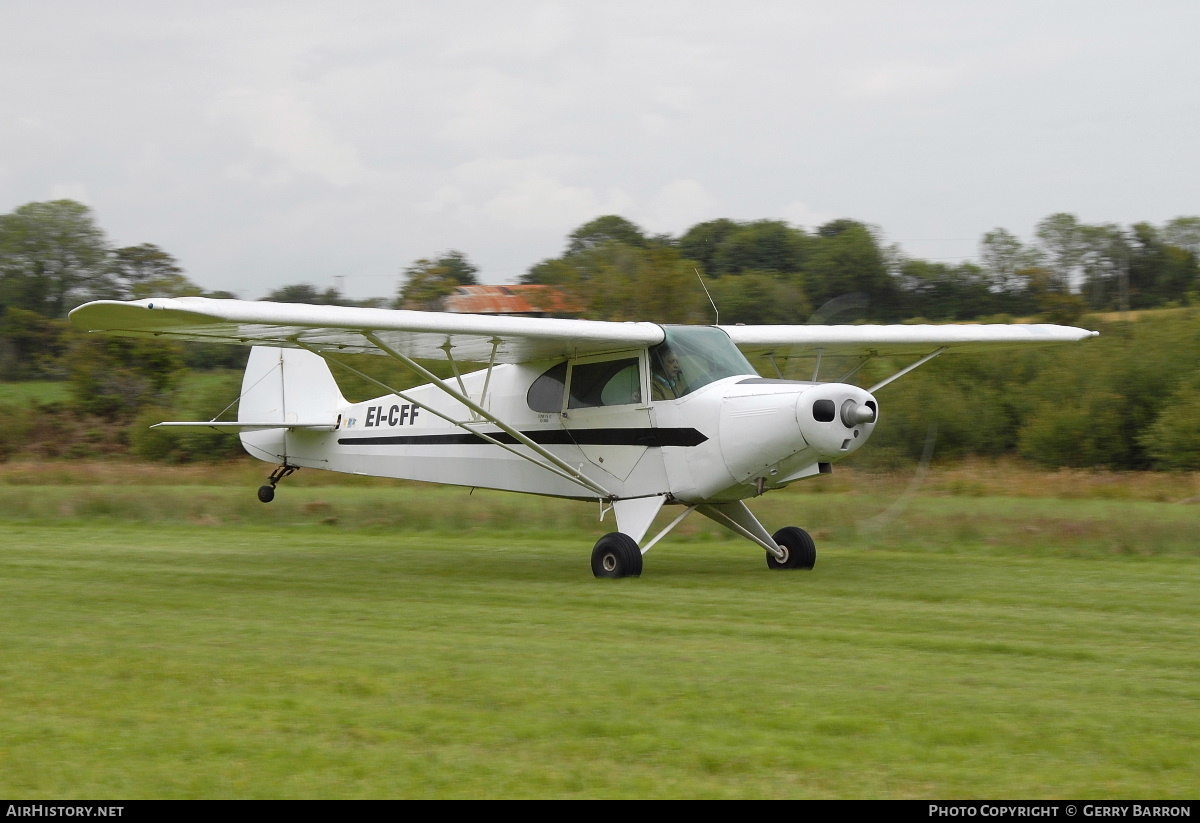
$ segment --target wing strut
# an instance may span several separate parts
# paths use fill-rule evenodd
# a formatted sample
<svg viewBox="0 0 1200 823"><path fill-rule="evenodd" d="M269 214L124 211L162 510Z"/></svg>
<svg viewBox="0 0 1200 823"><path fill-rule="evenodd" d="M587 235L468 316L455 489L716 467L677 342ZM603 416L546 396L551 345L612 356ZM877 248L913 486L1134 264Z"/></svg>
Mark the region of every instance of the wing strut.
<svg viewBox="0 0 1200 823"><path fill-rule="evenodd" d="M777 373L777 375L780 379L784 379L784 375L777 362L776 361L774 352L768 352L766 356L774 368Z"/></svg>
<svg viewBox="0 0 1200 823"><path fill-rule="evenodd" d="M948 349L945 345L912 364L866 390L872 394L882 388L943 353Z"/></svg>
<svg viewBox="0 0 1200 823"><path fill-rule="evenodd" d="M837 382L844 383L851 377L864 367L871 360L877 355L873 354L869 354L862 358L858 365L853 368L840 377Z"/></svg>
<svg viewBox="0 0 1200 823"><path fill-rule="evenodd" d="M503 341L499 338L493 337L490 341L492 347L479 403L482 407L486 402L488 389L499 347ZM464 384L458 365L452 354L452 344L447 340L441 348L450 364L455 377L458 383L462 396L469 396ZM472 422L479 422L485 419L472 410Z"/></svg>
<svg viewBox="0 0 1200 823"><path fill-rule="evenodd" d="M513 447L498 440L487 433L475 430L466 423L456 420L445 414L329 355L299 340L293 339L297 345L350 372L363 379L441 419L542 468L564 479L582 486L604 498L615 497L601 486L566 464L569 471L564 471L558 467L559 460L554 459L555 465L550 465L518 451ZM449 390L435 376L433 383L453 396L457 394ZM543 454L545 450L536 444L532 444L539 454ZM517 433L517 437L523 442L528 439ZM494 422L489 415L489 422Z"/></svg>

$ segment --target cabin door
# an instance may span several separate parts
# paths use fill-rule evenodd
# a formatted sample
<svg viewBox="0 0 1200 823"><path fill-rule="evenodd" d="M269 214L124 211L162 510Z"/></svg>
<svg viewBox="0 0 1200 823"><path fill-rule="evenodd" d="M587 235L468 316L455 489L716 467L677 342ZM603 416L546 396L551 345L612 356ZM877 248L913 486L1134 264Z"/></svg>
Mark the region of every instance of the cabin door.
<svg viewBox="0 0 1200 823"><path fill-rule="evenodd" d="M563 424L584 455L591 463L620 480L626 480L646 451L651 427L649 407L645 351L577 359L571 362L568 372L568 387Z"/></svg>

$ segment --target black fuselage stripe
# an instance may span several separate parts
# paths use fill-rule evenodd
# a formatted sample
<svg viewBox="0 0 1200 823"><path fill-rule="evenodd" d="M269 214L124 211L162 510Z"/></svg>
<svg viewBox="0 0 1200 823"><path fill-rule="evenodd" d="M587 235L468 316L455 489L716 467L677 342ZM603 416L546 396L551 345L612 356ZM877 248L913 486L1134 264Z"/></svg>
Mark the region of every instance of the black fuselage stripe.
<svg viewBox="0 0 1200 823"><path fill-rule="evenodd" d="M688 447L699 445L709 439L695 428L596 428L572 430L536 430L521 433L539 445L623 445L653 447L673 446ZM479 435L471 433L450 434L343 437L338 440L339 445L464 445L485 444L489 442ZM487 435L504 444L515 445L521 442L505 431L487 432Z"/></svg>

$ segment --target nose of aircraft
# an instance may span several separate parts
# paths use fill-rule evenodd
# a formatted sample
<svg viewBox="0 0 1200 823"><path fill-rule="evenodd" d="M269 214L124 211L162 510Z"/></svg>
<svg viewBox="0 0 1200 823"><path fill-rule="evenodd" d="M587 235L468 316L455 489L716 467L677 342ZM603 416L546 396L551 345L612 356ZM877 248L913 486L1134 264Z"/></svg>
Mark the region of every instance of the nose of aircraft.
<svg viewBox="0 0 1200 823"><path fill-rule="evenodd" d="M860 388L846 384L822 384L800 394L796 402L796 419L805 441L822 456L832 460L843 457L859 448L869 437L878 419L878 404L871 394Z"/></svg>
<svg viewBox="0 0 1200 823"><path fill-rule="evenodd" d="M878 419L878 406L872 395L860 388L846 384L738 384L737 390L721 397L719 448L723 463L719 468L708 463L711 452L698 449L688 455L693 476L710 478L714 488L731 478L737 483L746 483L760 477L776 478L784 483L797 472L836 461L855 451L866 442Z"/></svg>

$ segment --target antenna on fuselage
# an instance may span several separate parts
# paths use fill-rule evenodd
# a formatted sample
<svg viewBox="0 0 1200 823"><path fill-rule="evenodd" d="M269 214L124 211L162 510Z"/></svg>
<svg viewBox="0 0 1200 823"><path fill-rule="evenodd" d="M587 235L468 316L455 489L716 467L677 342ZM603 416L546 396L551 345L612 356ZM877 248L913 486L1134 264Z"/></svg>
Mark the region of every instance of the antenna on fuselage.
<svg viewBox="0 0 1200 823"><path fill-rule="evenodd" d="M714 310L714 325L719 325L719 312L713 299L703 280L703 278L697 268L693 268Z"/></svg>

